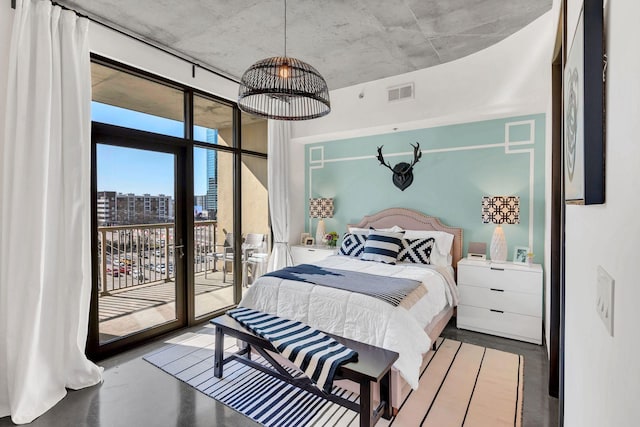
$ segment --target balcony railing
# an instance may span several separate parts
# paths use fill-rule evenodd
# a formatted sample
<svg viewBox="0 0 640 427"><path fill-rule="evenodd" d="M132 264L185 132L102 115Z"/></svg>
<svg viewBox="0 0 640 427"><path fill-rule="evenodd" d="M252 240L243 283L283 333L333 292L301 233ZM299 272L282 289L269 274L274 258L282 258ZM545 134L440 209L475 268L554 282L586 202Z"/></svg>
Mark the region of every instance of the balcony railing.
<svg viewBox="0 0 640 427"><path fill-rule="evenodd" d="M174 267L175 247L173 223L162 223L158 224L148 224L98 227L99 265L99 286L102 296L111 292L155 282L173 280L175 272ZM194 227L194 273L205 273L216 269L216 259L214 255L217 244L216 237L217 221L196 221Z"/></svg>

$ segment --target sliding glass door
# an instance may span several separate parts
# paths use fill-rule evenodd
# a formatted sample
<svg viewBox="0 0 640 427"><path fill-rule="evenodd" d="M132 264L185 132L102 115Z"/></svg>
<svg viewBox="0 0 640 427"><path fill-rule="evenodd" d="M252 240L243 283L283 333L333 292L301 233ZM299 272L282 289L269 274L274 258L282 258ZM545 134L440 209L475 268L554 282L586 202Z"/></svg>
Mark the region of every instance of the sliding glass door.
<svg viewBox="0 0 640 427"><path fill-rule="evenodd" d="M185 186L180 174L185 168L185 149L178 146L173 138L105 125L95 124L93 132L95 164L95 238L94 269L97 273L97 296L94 300L93 325L93 343L101 354L187 324L184 306L186 296L184 276L185 245L184 226L185 199L179 189Z"/></svg>

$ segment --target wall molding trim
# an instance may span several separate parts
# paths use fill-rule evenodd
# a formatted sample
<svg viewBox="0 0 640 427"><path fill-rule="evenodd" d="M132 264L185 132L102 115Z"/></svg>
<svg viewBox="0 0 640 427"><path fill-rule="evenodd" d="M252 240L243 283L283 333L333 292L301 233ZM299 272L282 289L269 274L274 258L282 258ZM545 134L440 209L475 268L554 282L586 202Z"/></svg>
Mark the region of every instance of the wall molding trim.
<svg viewBox="0 0 640 427"><path fill-rule="evenodd" d="M429 154L492 149L503 147L505 155L513 155L522 154L528 156L529 169L528 176L528 199L529 203L528 216L528 247L533 249L534 235L534 211L535 169L535 119L525 120L509 121L504 124L504 138L502 142L478 145L460 146L455 146L443 148L422 149L423 156L428 156ZM325 146L308 146L308 164L307 173L308 197L331 197L335 195L319 194L313 194L314 171L322 170L326 164L341 162L376 160L376 155L355 156L330 158L325 157ZM512 140L513 128L520 126L529 126L528 139L520 140ZM385 158L413 156L413 150L393 153L385 153ZM309 230L312 230L312 219L308 217ZM308 213L308 201L305 201L306 210Z"/></svg>

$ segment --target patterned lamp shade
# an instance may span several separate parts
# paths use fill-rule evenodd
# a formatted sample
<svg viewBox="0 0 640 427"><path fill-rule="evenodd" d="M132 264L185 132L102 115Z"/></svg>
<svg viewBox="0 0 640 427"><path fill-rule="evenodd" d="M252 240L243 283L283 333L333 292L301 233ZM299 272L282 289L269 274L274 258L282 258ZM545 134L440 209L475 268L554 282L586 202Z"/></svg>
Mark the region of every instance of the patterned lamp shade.
<svg viewBox="0 0 640 427"><path fill-rule="evenodd" d="M334 213L334 207L333 198L310 198L309 201L309 216L312 218L332 218Z"/></svg>
<svg viewBox="0 0 640 427"><path fill-rule="evenodd" d="M519 224L519 196L485 196L482 200L482 219L483 223L505 224Z"/></svg>

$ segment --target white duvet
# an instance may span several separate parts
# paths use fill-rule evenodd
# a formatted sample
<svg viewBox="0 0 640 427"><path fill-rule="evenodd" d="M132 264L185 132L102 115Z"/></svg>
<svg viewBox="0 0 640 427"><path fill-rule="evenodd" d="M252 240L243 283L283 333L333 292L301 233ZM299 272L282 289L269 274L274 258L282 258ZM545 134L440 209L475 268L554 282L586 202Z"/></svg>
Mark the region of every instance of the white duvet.
<svg viewBox="0 0 640 427"><path fill-rule="evenodd" d="M381 300L357 293L273 277L260 277L245 293L240 305L302 322L323 331L398 352L399 357L394 366L413 389L418 387L420 366L422 361L422 355L430 349L431 341L424 329L432 319L446 307L457 305L457 291L450 272L441 268L437 269L415 264L388 265L344 256L332 256L315 264L324 267L356 271L385 276L395 276L421 281L428 291L410 310L400 307L395 307Z"/></svg>

